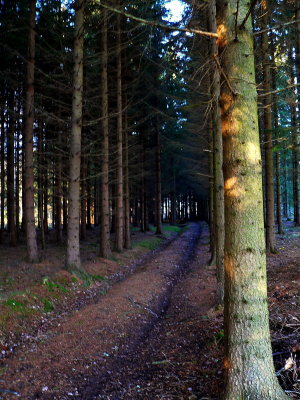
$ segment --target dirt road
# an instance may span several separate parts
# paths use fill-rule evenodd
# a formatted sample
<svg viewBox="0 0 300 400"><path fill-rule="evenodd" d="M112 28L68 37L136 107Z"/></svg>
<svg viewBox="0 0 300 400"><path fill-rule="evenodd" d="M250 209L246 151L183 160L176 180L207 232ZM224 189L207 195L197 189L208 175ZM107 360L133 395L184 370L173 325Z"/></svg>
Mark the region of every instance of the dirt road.
<svg viewBox="0 0 300 400"><path fill-rule="evenodd" d="M201 329L205 320L207 312L214 302L214 272L204 267L208 258L205 233L199 235L202 228L200 224L192 224L189 229L139 267L133 275L115 285L95 304L89 304L61 321L56 327L43 336L40 342L18 351L8 360L5 371L1 377L1 395L3 399L17 398L17 393L21 399L64 399L77 398L86 400L95 398L116 399L192 398L194 391L199 391L196 376L186 379L178 376L178 368L187 371L194 370L199 372L199 352L205 341L205 330ZM180 356L180 361L172 362Z"/></svg>

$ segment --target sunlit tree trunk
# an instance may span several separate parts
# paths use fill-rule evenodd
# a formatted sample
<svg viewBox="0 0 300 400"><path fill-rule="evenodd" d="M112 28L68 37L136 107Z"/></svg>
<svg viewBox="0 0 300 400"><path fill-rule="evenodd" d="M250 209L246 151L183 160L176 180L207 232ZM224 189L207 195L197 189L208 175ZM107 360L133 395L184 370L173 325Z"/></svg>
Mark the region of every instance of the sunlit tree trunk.
<svg viewBox="0 0 300 400"><path fill-rule="evenodd" d="M101 190L100 194L101 198L100 203L101 210L100 215L101 220L100 225L100 242L99 255L102 257L107 258L111 255L110 240L110 221L109 198L109 136L108 113L108 87L107 64L108 60L107 47L107 13L105 9L103 9L102 20L101 45L102 56L101 59L101 118L102 140L102 149L101 172Z"/></svg>
<svg viewBox="0 0 300 400"><path fill-rule="evenodd" d="M70 154L69 186L68 205L68 217L67 240L67 253L66 264L67 268L81 268L80 254L79 237L80 202L80 174L81 152L82 109L83 83L83 36L84 14L84 0L77 0L75 4L75 24L74 57L73 84L72 119Z"/></svg>
<svg viewBox="0 0 300 400"><path fill-rule="evenodd" d="M233 0L218 0L217 5L219 54L222 54L222 69L229 81L222 83L220 100L222 115L222 129L224 149L225 211L225 256L224 260L225 272L225 318L226 352L225 362L226 376L225 400L280 400L287 399L276 378L273 363L269 329L266 282L266 253L264 233L262 186L262 174L258 122L252 33L250 20L248 20L244 29L238 29L248 10L248 0L239 0L239 13L236 14L237 1Z"/></svg>

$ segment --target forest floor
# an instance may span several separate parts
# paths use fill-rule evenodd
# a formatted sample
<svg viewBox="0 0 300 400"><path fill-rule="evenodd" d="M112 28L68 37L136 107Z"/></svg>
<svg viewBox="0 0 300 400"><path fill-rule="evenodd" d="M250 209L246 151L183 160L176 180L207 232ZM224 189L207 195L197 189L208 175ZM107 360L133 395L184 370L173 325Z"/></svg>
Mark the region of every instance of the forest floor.
<svg viewBox="0 0 300 400"><path fill-rule="evenodd" d="M97 242L89 238L82 247L83 263L87 274L73 274L62 269L64 248L50 245L43 253L43 262L32 265L25 262L25 246L15 249L1 247L0 276L1 283L0 316L0 399L28 399L60 400L76 398L84 400L101 399L200 399L218 399L223 387L223 311L215 308L216 296L215 266L208 266L209 257L208 234L206 225L193 223L176 235L177 227L165 227L165 234L157 238L152 231L142 235L134 231L134 249L121 254L114 254L110 260L104 260L96 256ZM300 398L300 367L299 363L300 341L300 273L300 229L287 222L285 235L277 236L278 254L268 255L269 303L272 341L276 371L283 387L291 398Z"/></svg>

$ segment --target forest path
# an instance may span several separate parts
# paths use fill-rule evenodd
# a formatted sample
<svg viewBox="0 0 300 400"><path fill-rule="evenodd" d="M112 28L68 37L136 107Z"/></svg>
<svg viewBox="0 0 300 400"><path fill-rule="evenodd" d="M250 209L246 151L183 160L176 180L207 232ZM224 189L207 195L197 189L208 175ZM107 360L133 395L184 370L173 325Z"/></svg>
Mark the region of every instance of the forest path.
<svg viewBox="0 0 300 400"><path fill-rule="evenodd" d="M208 236L202 235L199 243L201 224L192 224L189 229L138 268L133 275L113 286L111 290L95 304L90 304L67 318L56 327L43 336L40 343L32 345L26 352L19 350L7 363L7 369L1 376L1 386L19 394L22 399L62 399L78 398L87 400L97 398L130 398L179 398L170 396L163 397L158 383L157 387L152 367L157 366L159 371L161 366L170 362L169 357L162 360L158 345L166 338L171 341L166 347L171 351L176 348L181 354L185 340L191 347L191 339L196 336L190 329L189 322L197 320L197 328L199 332L199 321L214 303L214 271L202 268L208 261L208 249L204 244ZM140 368L144 371L143 382L146 386L142 393L139 375ZM5 399L17 398L14 394L1 391L0 395ZM189 384L184 390L183 398L189 398L192 390ZM205 280L210 283L203 287L200 270L206 275ZM173 331L172 324L188 330L184 333L181 329ZM148 385L146 377L150 370L152 386ZM191 271L181 280L182 273L187 269ZM189 333L193 334L189 339L185 336ZM195 365L194 357L191 361L191 366ZM177 394L179 389L174 386ZM163 315L166 309L168 314Z"/></svg>

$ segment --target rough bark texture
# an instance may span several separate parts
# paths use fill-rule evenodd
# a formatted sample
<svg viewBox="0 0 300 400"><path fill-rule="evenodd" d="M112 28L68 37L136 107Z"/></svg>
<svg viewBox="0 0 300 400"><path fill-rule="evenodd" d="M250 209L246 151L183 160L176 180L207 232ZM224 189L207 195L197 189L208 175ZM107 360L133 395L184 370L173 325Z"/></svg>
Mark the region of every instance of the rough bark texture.
<svg viewBox="0 0 300 400"><path fill-rule="evenodd" d="M119 14L117 17L117 141L116 146L117 168L116 198L115 222L116 226L115 239L115 250L119 252L123 250L123 232L124 224L123 195L123 135L122 112L122 66L121 43L121 17Z"/></svg>
<svg viewBox="0 0 300 400"><path fill-rule="evenodd" d="M280 387L274 372L269 332L266 283L266 262L263 215L261 156L260 151L253 49L250 19L242 31L237 30L248 10L248 0L239 1L239 13L236 14L236 0L219 0L217 4L218 28L219 37L218 42L223 70L229 81L231 89L227 83L223 82L220 101L222 109L222 131L224 143L225 214L225 317L226 351L225 365L226 371L226 384L224 400L279 400L287 398Z"/></svg>
<svg viewBox="0 0 300 400"><path fill-rule="evenodd" d="M275 243L275 225L274 206L275 202L274 197L274 179L273 156L272 147L273 143L272 126L272 94L264 96L264 130L265 152L265 171L266 217L266 247L268 252L276 252ZM263 87L265 93L270 93L272 90L271 63L269 42L268 37L268 32L263 32L262 37L263 71ZM268 10L267 3L265 0L262 4L262 30L266 29L268 25Z"/></svg>
<svg viewBox="0 0 300 400"><path fill-rule="evenodd" d="M103 23L101 39L101 49L102 53L101 62L101 114L102 144L101 178L101 188L100 197L101 195L100 205L101 209L100 214L101 221L100 226L100 243L99 254L101 257L108 258L111 253L110 243L109 198L109 137L108 114L108 89L107 64L108 60L107 49L107 14L106 10L103 10Z"/></svg>
<svg viewBox="0 0 300 400"><path fill-rule="evenodd" d="M26 79L27 86L25 108L25 170L25 218L26 230L27 250L27 254L29 262L38 262L38 253L36 235L34 211L34 182L33 159L33 135L34 113L34 79L35 57L35 29L36 7L36 0L30 0L30 13L28 43L27 75Z"/></svg>
<svg viewBox="0 0 300 400"><path fill-rule="evenodd" d="M225 238L224 221L224 182L222 166L223 166L223 148L221 122L221 111L219 106L220 88L220 72L214 62L212 73L211 93L213 102L212 118L213 147L213 154L214 152L213 163L214 189L213 193L214 199L214 229L217 275L217 297L219 302L223 304L224 294L224 242ZM216 9L215 0L212 0L210 4L209 15L210 32L217 32L216 19ZM218 52L216 39L211 39L211 54L213 58L218 56Z"/></svg>
<svg viewBox="0 0 300 400"><path fill-rule="evenodd" d="M78 0L75 5L75 29L74 52L73 90L72 111L72 128L71 135L69 184L68 207L68 220L67 243L67 253L66 264L67 268L81 268L79 240L80 195L80 174L81 152L82 109L83 79L83 34L84 12L84 0Z"/></svg>

